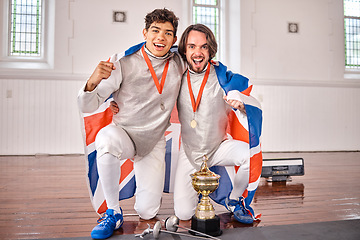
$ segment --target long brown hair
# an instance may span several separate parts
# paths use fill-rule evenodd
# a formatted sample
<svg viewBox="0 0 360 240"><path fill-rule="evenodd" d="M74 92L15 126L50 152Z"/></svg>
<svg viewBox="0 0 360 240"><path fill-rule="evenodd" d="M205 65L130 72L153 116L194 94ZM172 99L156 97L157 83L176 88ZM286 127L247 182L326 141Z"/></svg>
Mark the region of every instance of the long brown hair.
<svg viewBox="0 0 360 240"><path fill-rule="evenodd" d="M217 43L214 35L212 31L206 26L202 24L194 24L186 28L181 37L178 48L178 51L184 60L186 60L186 49L187 39L190 32L194 30L194 31L198 31L204 33L206 36L207 42L209 49L210 60L215 57L215 56L217 52Z"/></svg>

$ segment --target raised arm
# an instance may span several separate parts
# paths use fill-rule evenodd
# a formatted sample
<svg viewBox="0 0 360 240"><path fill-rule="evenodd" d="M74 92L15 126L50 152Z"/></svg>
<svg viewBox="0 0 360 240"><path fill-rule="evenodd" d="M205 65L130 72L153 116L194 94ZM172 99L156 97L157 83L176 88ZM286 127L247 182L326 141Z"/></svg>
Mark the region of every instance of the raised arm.
<svg viewBox="0 0 360 240"><path fill-rule="evenodd" d="M107 61L101 61L97 66L94 71L93 73L88 80L86 86L84 90L87 91L93 91L96 87L101 81L110 77L112 71L116 69L116 68L114 65L114 63Z"/></svg>
<svg viewBox="0 0 360 240"><path fill-rule="evenodd" d="M118 90L122 81L122 77L120 63L117 59L116 55L111 57L111 61L101 61L97 66L92 74L85 84L80 90L78 97L78 104L81 112L86 113L93 112L98 109L101 104L113 93Z"/></svg>

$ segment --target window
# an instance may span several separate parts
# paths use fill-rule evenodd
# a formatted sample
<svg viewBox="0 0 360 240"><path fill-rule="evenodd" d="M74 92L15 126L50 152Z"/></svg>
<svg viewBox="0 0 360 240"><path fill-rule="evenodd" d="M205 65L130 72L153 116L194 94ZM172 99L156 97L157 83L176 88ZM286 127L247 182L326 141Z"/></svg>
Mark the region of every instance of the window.
<svg viewBox="0 0 360 240"><path fill-rule="evenodd" d="M30 56L32 57L37 56L41 56L42 52L41 50L42 40L42 0L12 0L10 8L10 25L9 36L10 38L8 42L9 55L14 56Z"/></svg>
<svg viewBox="0 0 360 240"><path fill-rule="evenodd" d="M360 69L360 0L344 0L344 18L345 40L345 67L348 69Z"/></svg>
<svg viewBox="0 0 360 240"><path fill-rule="evenodd" d="M4 14L0 16L1 20L4 24L0 24L0 31L3 37L0 46L0 69L6 69L14 71L10 69L31 69L35 70L48 69L52 69L54 66L55 20L55 0L5 0L1 2Z"/></svg>
<svg viewBox="0 0 360 240"><path fill-rule="evenodd" d="M210 28L213 32L217 41L218 45L220 45L220 33L219 29L220 23L220 15L219 17L220 9L220 5L219 0L193 0L192 10L193 14L193 24L195 24L200 23L205 25ZM219 56L219 50L217 54L214 58L218 58L217 56Z"/></svg>

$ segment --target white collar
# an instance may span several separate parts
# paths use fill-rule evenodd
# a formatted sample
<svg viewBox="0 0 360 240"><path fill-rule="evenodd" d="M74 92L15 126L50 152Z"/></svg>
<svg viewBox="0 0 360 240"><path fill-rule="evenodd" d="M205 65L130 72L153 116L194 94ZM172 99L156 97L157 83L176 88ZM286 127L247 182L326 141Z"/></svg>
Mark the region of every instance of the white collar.
<svg viewBox="0 0 360 240"><path fill-rule="evenodd" d="M205 68L199 73L196 72L190 69L189 65L188 67L188 71L192 74L200 74L204 73L207 69L209 65L208 63Z"/></svg>
<svg viewBox="0 0 360 240"><path fill-rule="evenodd" d="M170 53L168 52L163 56L162 57L158 57L154 55L150 52L151 51L147 49L145 45L145 52L152 57L157 59L162 60L168 58L168 57Z"/></svg>

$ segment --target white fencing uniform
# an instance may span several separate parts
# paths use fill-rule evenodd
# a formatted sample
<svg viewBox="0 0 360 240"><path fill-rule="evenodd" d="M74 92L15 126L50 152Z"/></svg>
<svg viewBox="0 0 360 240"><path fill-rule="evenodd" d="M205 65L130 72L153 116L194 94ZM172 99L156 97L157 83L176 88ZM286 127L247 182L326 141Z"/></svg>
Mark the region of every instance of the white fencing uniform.
<svg viewBox="0 0 360 240"><path fill-rule="evenodd" d="M120 176L119 161L130 158L134 158L134 165L135 177L137 184L135 209L142 218L147 219L154 217L158 212L160 205L164 182L165 160L165 142L164 133L169 125L170 115L178 95L182 75L186 66L178 53L170 53L162 58L154 57L147 51L156 75L160 81L167 59L170 59L169 66L162 94L159 94L148 68L141 51L134 52L134 54L117 59L117 55L113 55L110 60L116 68L108 79L102 80L98 86L91 92L85 92L83 87L80 91L78 98L79 107L82 112L94 112L111 94L119 107L119 113L113 116L113 123L101 129L96 137L95 144L97 152L97 163L99 175L99 180L103 187L106 201L109 208L119 212L119 180Z"/></svg>
<svg viewBox="0 0 360 240"><path fill-rule="evenodd" d="M228 113L232 111L230 106L223 100L224 92L219 83L215 71L214 67L210 65L210 74L204 89L200 103L195 113L193 111L187 81L187 74L183 75L182 83L177 104L181 129L182 144L179 156L178 165L176 171L174 191L174 204L175 214L182 220L189 220L195 212L198 200L198 196L192 186L190 175L200 169L203 159L206 154L209 159L207 163L208 167L215 166L240 166L234 181L234 188L230 196L231 199L239 198L247 187L249 180L249 164L250 158L248 144L232 139L228 139L226 132L228 121ZM196 73L190 71L191 86L193 91L194 97L196 99L203 79L206 72ZM192 128L189 123L194 119L197 123L196 127Z"/></svg>

